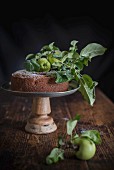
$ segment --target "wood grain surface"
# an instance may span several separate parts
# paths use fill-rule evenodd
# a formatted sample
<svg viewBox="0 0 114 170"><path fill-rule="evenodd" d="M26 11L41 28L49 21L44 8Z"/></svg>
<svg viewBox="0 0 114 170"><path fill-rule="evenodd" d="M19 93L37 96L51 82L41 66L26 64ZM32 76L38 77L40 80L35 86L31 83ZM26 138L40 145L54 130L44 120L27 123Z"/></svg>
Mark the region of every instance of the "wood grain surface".
<svg viewBox="0 0 114 170"><path fill-rule="evenodd" d="M10 95L5 92L1 91L0 94L0 170L70 170L75 170L73 169L82 170L114 170L114 104L98 89L96 89L96 102L92 108L86 101L84 101L80 93L77 92L71 95L62 97L51 98L51 115L56 123L57 127L56 131L52 133L44 135L36 135L25 132L25 126L27 121L31 114L32 98L21 97ZM53 147L57 146L57 142L58 136L66 134L66 119L73 118L77 113L81 115L81 119L78 123L76 130L79 134L82 130L95 129L100 131L101 136L102 140L102 144L97 146L97 150L95 156L91 160L87 161L82 161L75 158L69 150L66 154L65 160L53 165L46 165L45 160L46 156L49 154Z"/></svg>

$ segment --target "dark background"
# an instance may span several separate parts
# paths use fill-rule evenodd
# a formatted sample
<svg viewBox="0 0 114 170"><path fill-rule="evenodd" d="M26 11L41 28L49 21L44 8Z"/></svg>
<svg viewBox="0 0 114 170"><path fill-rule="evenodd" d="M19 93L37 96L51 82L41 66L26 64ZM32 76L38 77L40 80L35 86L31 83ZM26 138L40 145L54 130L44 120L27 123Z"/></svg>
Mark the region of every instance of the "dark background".
<svg viewBox="0 0 114 170"><path fill-rule="evenodd" d="M84 73L88 74L95 80L99 82L99 87L113 102L114 100L114 48L113 38L114 33L113 18L113 13L112 4L107 3L104 2L100 4L96 1L92 1L91 3L87 3L82 2L78 3L70 1L69 3L65 2L62 6L60 2L54 1L50 3L42 2L38 1L37 4L21 4L16 1L11 8L11 4L7 4L7 6L1 6L0 9L0 84L6 81L10 81L11 73L19 69L23 69L23 62L26 55L30 53L34 53L38 52L43 45L53 42L62 50L68 49L70 41L75 39L79 41L78 44L79 51L85 46L89 43L94 42L99 43L107 48L106 52L103 56L99 56L93 59L89 66L84 68Z"/></svg>

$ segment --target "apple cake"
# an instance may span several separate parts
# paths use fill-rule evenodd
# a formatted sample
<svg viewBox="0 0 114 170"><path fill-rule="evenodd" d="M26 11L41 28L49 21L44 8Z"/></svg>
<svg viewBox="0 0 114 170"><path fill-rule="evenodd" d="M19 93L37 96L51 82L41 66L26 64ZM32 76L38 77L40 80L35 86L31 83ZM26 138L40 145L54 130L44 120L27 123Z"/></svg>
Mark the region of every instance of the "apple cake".
<svg viewBox="0 0 114 170"><path fill-rule="evenodd" d="M17 71L13 73L12 72L11 79L11 90L15 91L32 92L58 92L67 91L69 86L69 83L68 82L58 83L55 82L55 78L53 77L46 76L45 74L41 74L34 72L32 72L24 70L19 70Z"/></svg>

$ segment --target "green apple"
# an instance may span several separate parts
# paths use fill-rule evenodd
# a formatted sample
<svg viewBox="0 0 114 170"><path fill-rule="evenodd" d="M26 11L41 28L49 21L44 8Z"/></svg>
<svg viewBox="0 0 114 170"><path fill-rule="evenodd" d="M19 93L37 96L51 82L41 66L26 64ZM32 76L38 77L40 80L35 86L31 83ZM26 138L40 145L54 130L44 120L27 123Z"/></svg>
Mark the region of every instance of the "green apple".
<svg viewBox="0 0 114 170"><path fill-rule="evenodd" d="M40 58L38 61L39 66L40 64L40 72L46 72L50 71L51 67L51 65L49 61L45 58Z"/></svg>
<svg viewBox="0 0 114 170"><path fill-rule="evenodd" d="M77 150L75 154L78 159L84 160L88 160L92 158L95 154L96 150L96 146L94 142L92 140L85 138L78 138L75 140L75 144L79 146L78 152Z"/></svg>

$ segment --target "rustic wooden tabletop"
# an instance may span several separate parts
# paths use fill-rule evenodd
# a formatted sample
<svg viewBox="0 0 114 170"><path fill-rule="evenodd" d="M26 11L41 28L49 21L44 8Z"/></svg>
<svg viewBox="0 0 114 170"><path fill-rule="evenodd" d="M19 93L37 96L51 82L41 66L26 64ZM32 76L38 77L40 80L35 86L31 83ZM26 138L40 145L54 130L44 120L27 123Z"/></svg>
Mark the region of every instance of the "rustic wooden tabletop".
<svg viewBox="0 0 114 170"><path fill-rule="evenodd" d="M32 99L30 98L10 95L1 91L0 94L0 170L49 170L72 170L76 169L81 170L114 170L114 104L98 89L96 89L96 100L92 108L87 102L83 100L82 96L77 92L68 96L52 98L50 99L51 103L51 114L57 126L57 130L52 133L44 135L38 135L27 133L25 130L25 126L28 119L31 113L31 107ZM53 147L57 146L57 141L59 134L66 134L66 125L65 118L73 118L77 113L81 115L81 119L78 124L75 131L79 132L86 129L86 130L93 129L99 130L101 135L102 140L102 144L97 146L97 150L95 156L91 159L87 161L83 161L71 156L69 151L64 160L56 164L50 165L46 165L45 160L46 156L49 154Z"/></svg>

